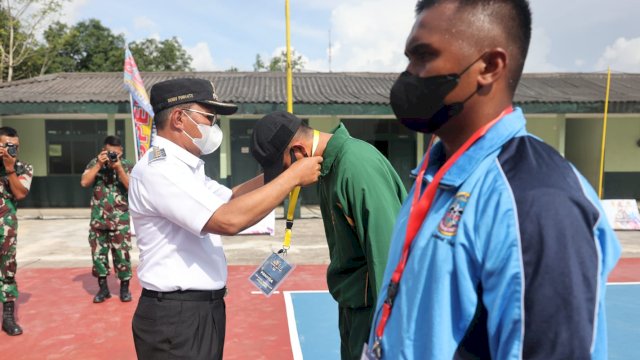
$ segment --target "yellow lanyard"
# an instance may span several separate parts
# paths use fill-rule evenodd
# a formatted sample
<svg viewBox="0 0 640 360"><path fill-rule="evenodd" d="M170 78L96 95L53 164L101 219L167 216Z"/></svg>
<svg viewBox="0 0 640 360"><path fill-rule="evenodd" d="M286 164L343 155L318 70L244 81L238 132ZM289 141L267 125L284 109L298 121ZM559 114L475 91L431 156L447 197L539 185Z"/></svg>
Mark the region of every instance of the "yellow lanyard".
<svg viewBox="0 0 640 360"><path fill-rule="evenodd" d="M280 252L285 254L290 247L292 230L294 217L294 213L300 190L300 187L298 186L291 191L289 195L289 201L287 214L286 219L286 227L284 237L282 250ZM314 130L313 137L312 153L311 156L315 154L319 141L320 132L318 130Z"/></svg>

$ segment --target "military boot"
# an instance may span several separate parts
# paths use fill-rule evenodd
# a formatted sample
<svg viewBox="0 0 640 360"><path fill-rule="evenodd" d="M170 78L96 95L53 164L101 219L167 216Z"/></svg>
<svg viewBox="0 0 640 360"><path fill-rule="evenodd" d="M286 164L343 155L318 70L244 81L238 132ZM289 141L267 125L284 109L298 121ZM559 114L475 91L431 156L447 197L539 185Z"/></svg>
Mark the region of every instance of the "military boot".
<svg viewBox="0 0 640 360"><path fill-rule="evenodd" d="M123 302L128 302L132 300L132 298L131 294L129 290L129 280L122 280L120 284L120 300Z"/></svg>
<svg viewBox="0 0 640 360"><path fill-rule="evenodd" d="M22 329L16 322L14 317L15 301L11 301L3 303L3 313L2 330L6 332L8 335L13 336L19 335L23 333Z"/></svg>
<svg viewBox="0 0 640 360"><path fill-rule="evenodd" d="M105 299L111 298L111 294L109 290L107 281L106 277L99 277L98 279L99 289L98 293L95 296L93 300L94 303L101 303L105 301Z"/></svg>

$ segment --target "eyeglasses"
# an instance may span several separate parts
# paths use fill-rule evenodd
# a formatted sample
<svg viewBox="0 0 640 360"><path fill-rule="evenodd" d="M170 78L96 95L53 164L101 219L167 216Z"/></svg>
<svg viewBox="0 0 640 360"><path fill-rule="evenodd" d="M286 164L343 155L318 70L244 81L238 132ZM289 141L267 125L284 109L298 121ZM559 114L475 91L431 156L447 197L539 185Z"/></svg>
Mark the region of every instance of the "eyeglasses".
<svg viewBox="0 0 640 360"><path fill-rule="evenodd" d="M218 120L218 116L217 114L209 113L193 109L186 108L181 110L187 111L194 112L202 115L207 118L211 125L212 126L216 124Z"/></svg>

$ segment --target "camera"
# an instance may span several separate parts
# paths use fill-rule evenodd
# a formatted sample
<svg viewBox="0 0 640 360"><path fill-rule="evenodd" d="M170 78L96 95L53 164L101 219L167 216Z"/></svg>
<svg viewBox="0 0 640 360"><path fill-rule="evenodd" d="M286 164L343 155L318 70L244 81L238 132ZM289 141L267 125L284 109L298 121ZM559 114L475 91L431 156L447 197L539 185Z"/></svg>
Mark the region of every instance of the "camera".
<svg viewBox="0 0 640 360"><path fill-rule="evenodd" d="M9 142L7 143L6 144L6 150L7 152L10 156L15 158L17 155L17 146L14 144Z"/></svg>
<svg viewBox="0 0 640 360"><path fill-rule="evenodd" d="M110 162L114 162L114 163L118 161L118 153L113 151L108 151L107 154L107 156Z"/></svg>

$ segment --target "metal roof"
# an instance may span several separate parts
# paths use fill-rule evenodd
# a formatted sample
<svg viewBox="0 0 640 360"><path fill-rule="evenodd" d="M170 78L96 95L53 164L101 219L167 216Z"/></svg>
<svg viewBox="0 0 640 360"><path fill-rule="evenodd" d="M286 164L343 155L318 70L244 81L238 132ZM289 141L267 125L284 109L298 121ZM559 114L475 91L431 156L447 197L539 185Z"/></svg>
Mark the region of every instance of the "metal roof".
<svg viewBox="0 0 640 360"><path fill-rule="evenodd" d="M129 96L123 85L123 73L59 73L0 84L0 103L119 103L129 101ZM385 105L389 103L389 91L398 73L306 73L294 73L294 102L301 104L380 104ZM283 72L141 72L142 77L148 90L155 83L172 78L187 77L197 77L212 80L222 101L240 103L286 103L286 76ZM516 93L515 101L519 103L563 103L604 102L607 74L599 73L540 73L536 74L524 74ZM640 74L619 73L612 75L610 101L640 103Z"/></svg>

